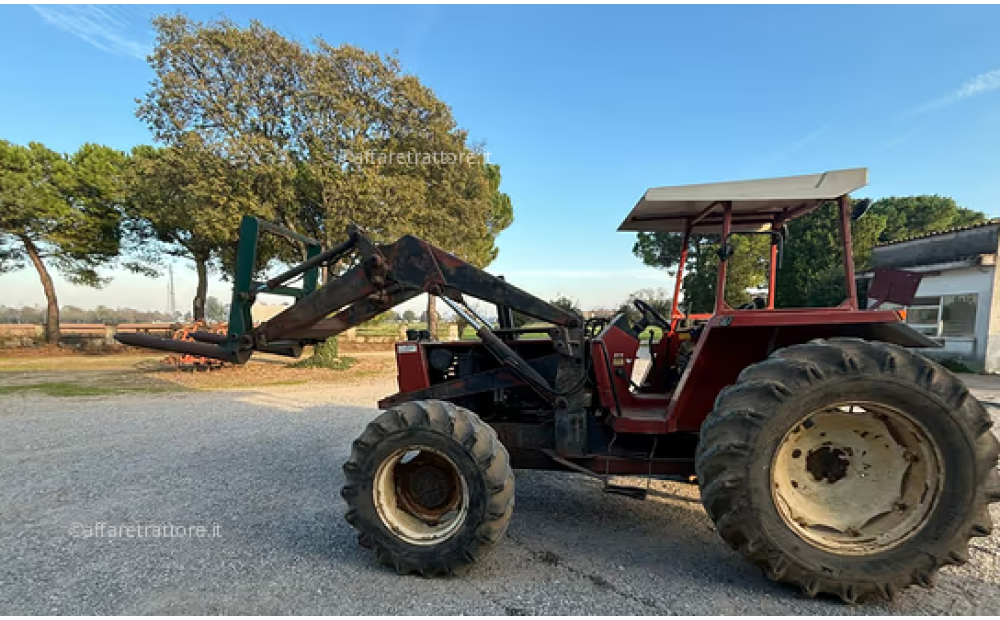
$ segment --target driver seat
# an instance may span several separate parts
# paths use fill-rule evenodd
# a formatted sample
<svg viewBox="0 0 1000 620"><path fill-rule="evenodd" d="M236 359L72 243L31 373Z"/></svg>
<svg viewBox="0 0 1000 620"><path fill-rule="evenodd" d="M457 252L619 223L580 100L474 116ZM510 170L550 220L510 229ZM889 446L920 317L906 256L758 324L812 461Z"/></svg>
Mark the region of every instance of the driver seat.
<svg viewBox="0 0 1000 620"><path fill-rule="evenodd" d="M637 392L636 385L640 388L645 384L654 366L652 359L640 356L644 348L641 341L633 364L631 376L631 382L630 389L633 393ZM652 351L648 354L652 357Z"/></svg>
<svg viewBox="0 0 1000 620"><path fill-rule="evenodd" d="M660 343L647 347L648 341L640 340L630 378L635 387L630 384L630 390L633 394L637 394L639 389L644 389L643 394L657 394L662 393L665 386L670 381L665 377L657 377L651 373L656 373L660 374L668 372L669 369L664 366L665 362L661 356L657 354L657 349L669 348L669 340L672 336L666 330L662 333ZM652 385L646 387L646 382L652 379ZM667 344L662 343L664 339L668 340Z"/></svg>

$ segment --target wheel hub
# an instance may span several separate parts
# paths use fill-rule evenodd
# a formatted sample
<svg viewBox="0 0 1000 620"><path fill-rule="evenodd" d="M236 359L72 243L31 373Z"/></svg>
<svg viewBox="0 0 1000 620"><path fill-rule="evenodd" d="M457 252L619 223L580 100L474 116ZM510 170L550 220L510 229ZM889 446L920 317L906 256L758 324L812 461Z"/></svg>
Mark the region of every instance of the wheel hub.
<svg viewBox="0 0 1000 620"><path fill-rule="evenodd" d="M923 524L935 505L943 474L942 462L923 428L903 413L889 407L867 403L853 403L823 409L809 414L784 437L776 452L771 471L773 500L786 524L799 536L814 545L843 554L864 554L883 550L904 541Z"/></svg>
<svg viewBox="0 0 1000 620"><path fill-rule="evenodd" d="M418 456L405 463L405 456L395 468L393 475L397 493L397 500L400 506L412 515L430 524L436 524L440 519L457 506L462 496L457 471L445 458L429 452L421 452Z"/></svg>
<svg viewBox="0 0 1000 620"><path fill-rule="evenodd" d="M848 469L851 464L851 458L854 452L850 447L834 448L823 446L809 453L806 459L806 468L812 475L816 482L825 481L832 484L846 477L848 473Z"/></svg>
<svg viewBox="0 0 1000 620"><path fill-rule="evenodd" d="M438 543L450 537L461 527L468 511L468 492L465 483L451 459L437 451L424 447L407 447L395 451L381 463L375 477L373 493L376 508L384 525L400 538L413 544L425 545Z"/></svg>

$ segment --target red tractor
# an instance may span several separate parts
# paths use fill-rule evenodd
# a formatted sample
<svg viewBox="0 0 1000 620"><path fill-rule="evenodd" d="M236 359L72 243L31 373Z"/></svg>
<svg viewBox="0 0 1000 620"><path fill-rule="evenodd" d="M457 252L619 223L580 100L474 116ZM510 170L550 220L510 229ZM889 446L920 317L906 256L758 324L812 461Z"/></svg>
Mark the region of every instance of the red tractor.
<svg viewBox="0 0 1000 620"><path fill-rule="evenodd" d="M318 343L420 294L435 294L477 329L478 339L441 343L424 332L396 345L399 392L380 401L383 411L355 441L344 468L347 520L358 530L360 543L402 574L448 575L473 563L501 539L514 511L515 468L576 471L605 480L605 490L644 498L645 488L611 484L613 475L697 481L705 508L725 542L774 580L794 584L810 595L831 594L851 603L874 596L889 598L912 584L929 586L940 567L967 562L969 538L991 534L989 503L999 501L998 444L989 415L954 374L910 349L937 345L906 325L901 310L859 310L850 240L852 218L863 216L864 204L852 209L848 194L866 184L866 169L853 169L789 178L649 189L619 229L718 235L720 260L714 314L694 317L677 311L685 255L682 251L670 317L637 300L638 322L622 314L607 320L583 320L410 235L390 245L376 245L354 227L345 242L264 283L250 278L260 229L316 244L272 224L244 218L228 335L193 333L194 344L123 333L123 342L243 363L254 350L296 356L304 344ZM774 308L774 282L788 222L832 201L838 203L845 282L844 302L829 308ZM768 295L736 309L723 298L733 235L766 234L772 239ZM248 310L259 292L291 294L298 300L291 308L253 329ZM468 296L496 304L498 325L493 326L465 303ZM344 273L318 287L318 268L347 261ZM644 352L638 335L655 324L663 335ZM538 322L515 328L514 311ZM283 286L305 273L302 289Z"/></svg>

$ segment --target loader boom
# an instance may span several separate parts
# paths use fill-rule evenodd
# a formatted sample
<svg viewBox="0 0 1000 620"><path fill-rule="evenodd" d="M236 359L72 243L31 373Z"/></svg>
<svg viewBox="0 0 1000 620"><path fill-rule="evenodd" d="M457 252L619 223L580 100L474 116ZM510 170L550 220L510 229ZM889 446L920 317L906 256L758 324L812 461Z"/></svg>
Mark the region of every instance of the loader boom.
<svg viewBox="0 0 1000 620"><path fill-rule="evenodd" d="M582 318L520 289L410 234L389 245L377 245L356 226L349 227L347 241L324 252L315 240L251 216L242 217L228 333L224 335L196 332L190 335L196 342L163 339L143 334L119 334L116 338L124 344L191 354L236 363L246 363L254 351L297 357L304 345L315 344L335 336L425 292L442 298L455 310L471 317L486 348L528 382L544 390L548 384L465 305L465 294L497 305L499 315L515 310L555 326L553 339L559 352L569 356L579 355ZM303 243L307 249L307 260L264 283L252 280L260 232L276 234ZM262 292L294 297L297 301L286 310L254 328L250 308ZM343 261L349 262L347 270L318 287L321 267ZM303 275L302 288L286 287L287 282Z"/></svg>

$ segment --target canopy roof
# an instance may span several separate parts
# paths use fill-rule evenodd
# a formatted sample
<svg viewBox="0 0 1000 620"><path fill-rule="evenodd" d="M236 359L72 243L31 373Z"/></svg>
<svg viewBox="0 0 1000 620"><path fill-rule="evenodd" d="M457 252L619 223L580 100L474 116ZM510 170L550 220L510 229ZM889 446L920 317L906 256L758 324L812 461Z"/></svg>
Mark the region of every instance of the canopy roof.
<svg viewBox="0 0 1000 620"><path fill-rule="evenodd" d="M732 203L732 231L766 230L775 221L784 222L806 214L828 200L835 199L867 185L867 168L854 168L816 174L777 178L654 188L648 189L621 225L618 231L656 231L683 232L689 222L693 233L716 234L721 233L724 205L727 201Z"/></svg>

